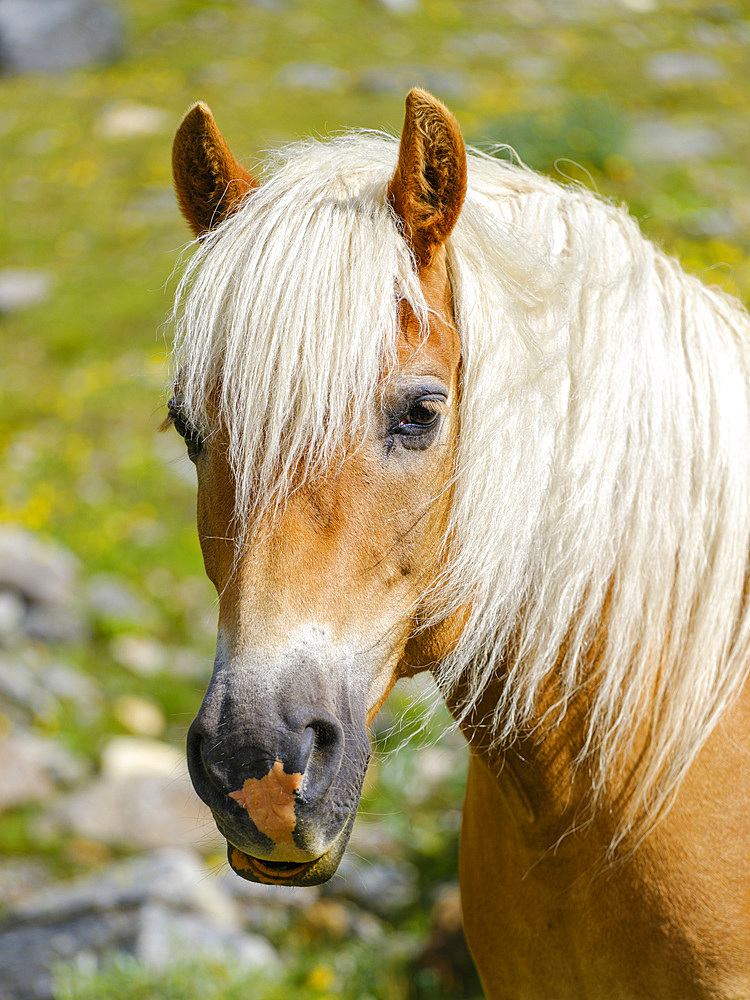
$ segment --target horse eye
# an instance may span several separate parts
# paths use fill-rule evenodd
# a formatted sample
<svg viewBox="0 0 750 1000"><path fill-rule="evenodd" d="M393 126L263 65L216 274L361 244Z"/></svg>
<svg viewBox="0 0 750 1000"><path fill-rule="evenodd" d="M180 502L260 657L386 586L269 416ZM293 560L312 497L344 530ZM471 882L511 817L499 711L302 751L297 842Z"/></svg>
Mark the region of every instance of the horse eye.
<svg viewBox="0 0 750 1000"><path fill-rule="evenodd" d="M203 446L203 442L197 429L185 419L179 405L175 400L171 400L168 407L168 416L176 430L184 440L186 444L188 456L194 463Z"/></svg>
<svg viewBox="0 0 750 1000"><path fill-rule="evenodd" d="M434 397L423 397L411 401L402 411L393 413L393 418L389 433L398 438L405 447L412 449L423 449L428 447L433 441L442 416L439 407L442 400Z"/></svg>
<svg viewBox="0 0 750 1000"><path fill-rule="evenodd" d="M431 428L438 422L440 415L438 412L424 401L416 401L410 408L405 418L400 421L399 425L399 429L403 429L411 427L418 428L424 430Z"/></svg>

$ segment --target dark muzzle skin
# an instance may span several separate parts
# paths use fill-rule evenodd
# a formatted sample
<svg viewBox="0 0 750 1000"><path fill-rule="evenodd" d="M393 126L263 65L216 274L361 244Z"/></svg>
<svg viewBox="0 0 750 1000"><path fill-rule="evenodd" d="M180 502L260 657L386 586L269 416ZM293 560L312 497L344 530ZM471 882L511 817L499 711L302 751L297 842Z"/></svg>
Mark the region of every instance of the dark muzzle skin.
<svg viewBox="0 0 750 1000"><path fill-rule="evenodd" d="M250 881L291 885L314 885L325 881L335 873L351 832L370 755L364 700L344 685L332 693L330 680L324 684L322 672L302 663L292 674L288 671L272 686L248 679L263 676L263 670L235 670L218 664L199 712L189 730L187 740L188 767L195 790L211 810L220 832L228 841L228 861L235 872Z"/></svg>

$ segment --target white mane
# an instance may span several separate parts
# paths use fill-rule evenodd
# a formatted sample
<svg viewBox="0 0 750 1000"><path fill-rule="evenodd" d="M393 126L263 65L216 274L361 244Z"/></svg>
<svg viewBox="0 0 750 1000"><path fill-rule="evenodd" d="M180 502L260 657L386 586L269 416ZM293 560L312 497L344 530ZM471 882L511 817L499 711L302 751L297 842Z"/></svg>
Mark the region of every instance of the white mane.
<svg viewBox="0 0 750 1000"><path fill-rule="evenodd" d="M742 683L750 660L750 617L745 612L743 591L750 548L750 319L737 302L691 278L650 244L624 212L580 189L565 189L525 169L471 153L467 200L447 247L463 363L460 430L448 568L438 587L443 607L470 604L471 614L457 652L437 670L442 690L470 677L468 710L501 669L506 679L495 715L495 736L503 742L532 723L540 693L555 671L559 676L560 711L589 678L582 669L604 614L607 638L598 654L583 760L591 769L596 797L628 752L639 724L650 721L648 741L621 832L658 815ZM239 520L245 522L264 504L279 505L295 477L323 472L369 421L378 382L391 365L398 334L398 297L406 298L421 318L427 311L408 252L384 198L398 146L390 137L351 135L326 143L305 143L284 152L274 174L242 208L204 241L189 264L178 294L175 367L186 416L205 433L216 421L217 406L229 432Z"/></svg>

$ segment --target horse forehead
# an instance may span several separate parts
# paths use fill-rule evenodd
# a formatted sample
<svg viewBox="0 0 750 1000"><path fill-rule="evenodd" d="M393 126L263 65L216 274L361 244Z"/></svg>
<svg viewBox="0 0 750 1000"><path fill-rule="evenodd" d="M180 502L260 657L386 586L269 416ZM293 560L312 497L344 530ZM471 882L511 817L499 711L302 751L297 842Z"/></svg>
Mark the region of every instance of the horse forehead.
<svg viewBox="0 0 750 1000"><path fill-rule="evenodd" d="M403 370L422 368L426 365L436 373L450 380L459 362L461 346L455 325L453 299L445 258L443 254L438 256L431 266L424 268L420 274L420 283L429 312L428 319L428 334L426 338L421 322L407 301L401 302L400 337L398 347L399 367Z"/></svg>

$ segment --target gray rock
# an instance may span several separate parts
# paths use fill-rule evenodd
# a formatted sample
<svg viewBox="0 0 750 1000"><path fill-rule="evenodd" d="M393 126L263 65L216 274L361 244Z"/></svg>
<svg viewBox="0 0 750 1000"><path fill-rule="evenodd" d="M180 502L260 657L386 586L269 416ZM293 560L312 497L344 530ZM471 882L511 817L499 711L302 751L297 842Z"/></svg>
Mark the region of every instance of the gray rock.
<svg viewBox="0 0 750 1000"><path fill-rule="evenodd" d="M276 951L266 938L221 925L211 924L202 913L180 912L161 903L150 903L141 910L137 937L134 950L137 958L149 967L159 970L166 968L176 955L205 956L215 961L225 961L242 967L271 970L278 967L279 961Z"/></svg>
<svg viewBox="0 0 750 1000"><path fill-rule="evenodd" d="M62 71L96 62L110 60L118 55L122 45L122 31L119 17L113 7L98 0L0 0L0 67L7 72L17 73Z"/></svg>
<svg viewBox="0 0 750 1000"><path fill-rule="evenodd" d="M283 86L296 89L331 92L343 89L348 84L348 76L344 71L332 66L318 63L306 62L294 62L280 68L277 74L277 81Z"/></svg>
<svg viewBox="0 0 750 1000"><path fill-rule="evenodd" d="M630 133L626 155L638 162L658 161L680 163L714 156L724 148L723 136L712 127L698 123L683 124L666 118L655 118L636 123Z"/></svg>
<svg viewBox="0 0 750 1000"><path fill-rule="evenodd" d="M37 859L12 857L0 860L0 908L4 909L18 904L49 884L51 877L49 868L45 863Z"/></svg>
<svg viewBox="0 0 750 1000"><path fill-rule="evenodd" d="M740 238L745 230L742 220L738 218L737 213L727 206L723 208L699 210L692 211L687 214L682 224L686 231L699 237L718 236L733 239Z"/></svg>
<svg viewBox="0 0 750 1000"><path fill-rule="evenodd" d="M38 681L55 699L71 702L77 707L78 711L88 718L96 714L101 709L102 697L97 687L85 674L61 661L54 661L39 671Z"/></svg>
<svg viewBox="0 0 750 1000"><path fill-rule="evenodd" d="M524 54L512 59L509 64L514 77L532 81L548 81L558 79L560 67L556 60L548 56L533 54Z"/></svg>
<svg viewBox="0 0 750 1000"><path fill-rule="evenodd" d="M38 759L22 734L14 734L0 740L0 756L3 762L3 778L0 784L0 813L4 810L36 801L47 800L55 787L44 765Z"/></svg>
<svg viewBox="0 0 750 1000"><path fill-rule="evenodd" d="M49 298L52 286L51 276L46 272L35 270L16 268L8 268L0 271L0 314L13 312L43 303Z"/></svg>
<svg viewBox="0 0 750 1000"><path fill-rule="evenodd" d="M87 631L85 624L77 608L72 604L66 607L33 605L28 609L24 624L24 631L29 637L49 643L66 642L73 642L79 640L85 636Z"/></svg>
<svg viewBox="0 0 750 1000"><path fill-rule="evenodd" d="M13 909L13 918L20 923L64 922L88 911L105 912L109 910L124 909L148 903L159 903L180 911L200 912L215 925L235 929L238 916L233 900L214 880L207 878L207 873L198 856L192 850L173 848L153 851L146 855L113 864L100 873L85 876L72 882L62 882L43 889Z"/></svg>
<svg viewBox="0 0 750 1000"><path fill-rule="evenodd" d="M165 669L167 662L167 654L161 643L151 637L125 633L115 637L110 644L110 651L114 659L119 663L139 675L148 676Z"/></svg>
<svg viewBox="0 0 750 1000"><path fill-rule="evenodd" d="M647 59L645 67L647 75L653 80L659 83L670 84L690 83L696 81L711 81L725 78L725 69L717 59L705 53L687 51L668 51L656 53Z"/></svg>
<svg viewBox="0 0 750 1000"><path fill-rule="evenodd" d="M273 937L277 937L287 932L291 924L297 925L300 915L313 906L320 898L320 889L314 886L299 890L284 886L272 885L263 885L247 881L236 875L227 865L216 876L216 883L233 898L242 916L243 923L254 932Z"/></svg>
<svg viewBox="0 0 750 1000"><path fill-rule="evenodd" d="M417 873L413 866L404 862L384 862L364 861L347 852L342 861L335 880L328 884L328 894L346 898L383 918L390 919L417 900Z"/></svg>
<svg viewBox="0 0 750 1000"><path fill-rule="evenodd" d="M57 701L51 693L37 683L35 670L29 668L28 660L23 656L10 656L0 655L0 704L6 712L10 704L22 709L21 717L26 717L30 714L42 717L51 714L57 708Z"/></svg>
<svg viewBox="0 0 750 1000"><path fill-rule="evenodd" d="M379 0L381 5L392 12L399 14L407 14L415 12L420 8L419 0Z"/></svg>
<svg viewBox="0 0 750 1000"><path fill-rule="evenodd" d="M471 90L471 81L467 75L457 70L445 70L426 67L386 67L377 67L364 68L359 77L359 87L366 92L403 94L414 86L422 87L445 99L465 99Z"/></svg>
<svg viewBox="0 0 750 1000"><path fill-rule="evenodd" d="M0 706L6 711L11 705L20 710L20 718L28 719L29 715L44 718L52 715L58 710L60 701L72 702L82 717L91 719L101 708L102 697L96 687L88 677L64 663L53 659L44 648L26 646L13 651L12 655L0 655Z"/></svg>
<svg viewBox="0 0 750 1000"><path fill-rule="evenodd" d="M163 967L169 960L199 953L223 954L244 965L272 970L278 966L277 953L266 940L242 931L234 901L206 876L206 872L193 852L172 849L114 865L102 874L44 889L11 910L9 918L0 928L0 981L7 1000L49 1000L52 994L52 968L61 961L96 965L98 960L115 952L125 952L154 967Z"/></svg>
<svg viewBox="0 0 750 1000"><path fill-rule="evenodd" d="M0 527L0 589L15 591L31 603L67 607L78 576L78 562L72 553L55 543L43 541L24 529L13 526Z"/></svg>
<svg viewBox="0 0 750 1000"><path fill-rule="evenodd" d="M38 736L30 732L19 730L10 733L0 740L0 758L3 762L3 773L0 785L0 811L31 802L48 800L57 785L71 783L81 778L86 770L81 761L55 740Z"/></svg>
<svg viewBox="0 0 750 1000"><path fill-rule="evenodd" d="M514 44L511 37L495 32L478 32L457 35L446 42L448 51L467 58L474 58L478 56L503 57L513 53L514 49Z"/></svg>
<svg viewBox="0 0 750 1000"><path fill-rule="evenodd" d="M107 574L98 574L90 579L86 587L86 596L92 618L120 626L134 626L149 627L154 624L155 616L153 608L142 599L126 582L115 576Z"/></svg>
<svg viewBox="0 0 750 1000"><path fill-rule="evenodd" d="M357 856L368 858L388 859L397 858L403 854L403 845L397 835L378 819L371 819L365 815L359 815L351 835L347 850Z"/></svg>
<svg viewBox="0 0 750 1000"><path fill-rule="evenodd" d="M84 625L76 603L78 572L78 562L71 552L60 545L40 538L17 526L0 527L0 593L15 595L25 608L20 626L27 635L49 642L79 639L84 632Z"/></svg>
<svg viewBox="0 0 750 1000"><path fill-rule="evenodd" d="M11 590L0 590L0 639L16 635L21 632L26 613L26 606L20 595Z"/></svg>
<svg viewBox="0 0 750 1000"><path fill-rule="evenodd" d="M47 833L62 829L89 840L129 848L150 849L174 845L224 848L224 841L218 832L208 809L197 796L189 780L182 750L161 742L129 737L118 737L104 750L104 771L87 785L53 802L46 816L39 820L38 832Z"/></svg>
<svg viewBox="0 0 750 1000"><path fill-rule="evenodd" d="M71 962L83 954L96 956L119 950L132 951L134 939L134 915L125 909L106 913L92 912L85 913L69 921L57 921L53 918L39 924L32 922L7 924L0 928L0 980L2 984L2 1000L53 1000L53 969L61 962Z"/></svg>

